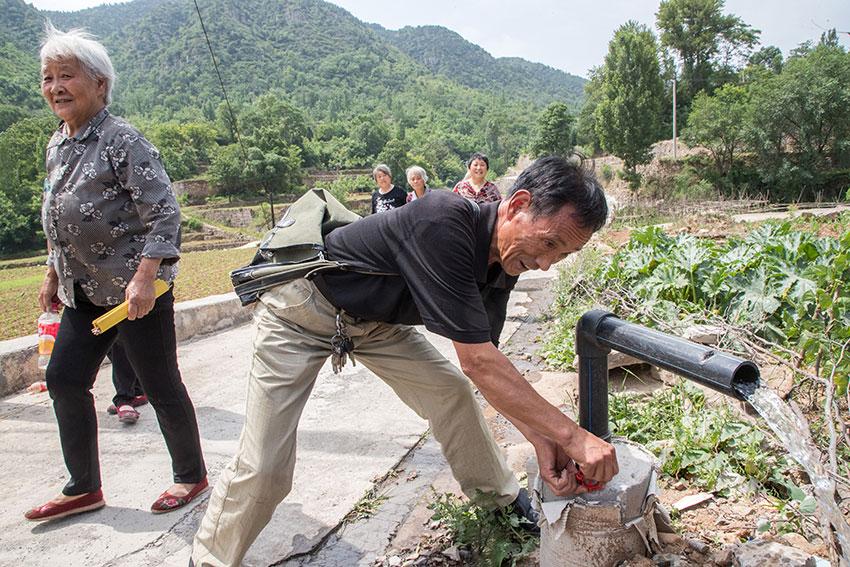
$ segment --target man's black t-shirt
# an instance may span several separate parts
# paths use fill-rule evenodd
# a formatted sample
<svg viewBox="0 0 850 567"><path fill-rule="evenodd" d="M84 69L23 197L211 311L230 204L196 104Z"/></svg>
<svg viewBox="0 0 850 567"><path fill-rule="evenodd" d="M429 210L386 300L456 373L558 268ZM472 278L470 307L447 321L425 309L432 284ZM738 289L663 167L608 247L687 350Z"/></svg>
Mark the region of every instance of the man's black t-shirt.
<svg viewBox="0 0 850 567"><path fill-rule="evenodd" d="M372 193L372 214L386 212L393 209L401 207L406 204L407 193L400 187L393 185L390 191L384 194L380 193L377 189Z"/></svg>
<svg viewBox="0 0 850 567"><path fill-rule="evenodd" d="M333 231L325 239L328 257L376 275L353 272L328 272L316 278L317 286L335 306L360 319L401 324L423 324L431 331L461 343L497 342L504 321L507 298L517 279L505 275L498 264L488 267L489 250L499 203L476 205L455 194L442 191L433 191L405 206L380 215L373 215Z"/></svg>

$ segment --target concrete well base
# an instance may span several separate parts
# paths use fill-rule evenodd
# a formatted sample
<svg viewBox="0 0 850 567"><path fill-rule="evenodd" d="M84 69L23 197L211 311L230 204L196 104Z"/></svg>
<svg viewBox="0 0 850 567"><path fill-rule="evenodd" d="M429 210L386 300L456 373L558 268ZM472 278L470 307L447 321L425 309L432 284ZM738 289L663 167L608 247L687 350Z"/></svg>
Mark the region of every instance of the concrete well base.
<svg viewBox="0 0 850 567"><path fill-rule="evenodd" d="M614 440L620 471L602 490L567 499L556 496L539 479L535 481L534 502L541 514L541 534L539 558L540 567L593 566L603 567L612 566L636 555L649 554L651 542L658 542L654 518L656 499L656 466L654 456L641 446L624 440Z"/></svg>

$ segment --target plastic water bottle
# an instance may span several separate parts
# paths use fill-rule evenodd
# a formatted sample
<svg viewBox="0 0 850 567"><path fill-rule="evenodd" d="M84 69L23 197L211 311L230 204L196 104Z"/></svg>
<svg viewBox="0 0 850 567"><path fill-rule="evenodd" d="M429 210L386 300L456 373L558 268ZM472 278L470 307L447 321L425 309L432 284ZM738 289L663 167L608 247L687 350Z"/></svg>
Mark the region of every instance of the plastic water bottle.
<svg viewBox="0 0 850 567"><path fill-rule="evenodd" d="M58 331L61 318L58 312L58 304L54 304L50 311L44 312L38 317L37 323L38 345L38 368L42 370L46 369L48 365Z"/></svg>

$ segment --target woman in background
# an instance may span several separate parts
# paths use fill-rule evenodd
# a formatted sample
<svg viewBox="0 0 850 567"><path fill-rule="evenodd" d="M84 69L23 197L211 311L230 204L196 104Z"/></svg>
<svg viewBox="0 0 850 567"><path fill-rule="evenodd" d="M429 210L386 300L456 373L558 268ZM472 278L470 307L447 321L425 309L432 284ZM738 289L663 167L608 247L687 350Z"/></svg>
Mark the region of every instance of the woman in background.
<svg viewBox="0 0 850 567"><path fill-rule="evenodd" d="M427 174L423 168L419 166L412 166L406 169L406 175L408 183L412 190L408 195L407 193L406 202L410 202L422 197L427 193L432 189L426 186L428 179Z"/></svg>
<svg viewBox="0 0 850 567"><path fill-rule="evenodd" d="M467 162L467 177L455 185L453 191L470 200L480 203L499 201L503 198L499 190L492 182L486 181L486 177L489 167L489 161L486 155L478 152L472 154Z"/></svg>
<svg viewBox="0 0 850 567"><path fill-rule="evenodd" d="M403 206L406 202L407 194L403 189L392 184L391 172L388 166L384 164L378 164L373 171L373 178L378 186L372 195L372 205L371 212L372 214L384 212Z"/></svg>

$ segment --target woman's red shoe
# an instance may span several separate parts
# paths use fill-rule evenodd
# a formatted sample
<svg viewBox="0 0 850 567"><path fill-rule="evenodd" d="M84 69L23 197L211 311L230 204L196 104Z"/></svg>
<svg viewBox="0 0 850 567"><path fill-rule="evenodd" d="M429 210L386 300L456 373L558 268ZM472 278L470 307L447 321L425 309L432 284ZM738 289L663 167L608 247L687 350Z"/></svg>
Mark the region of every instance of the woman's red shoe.
<svg viewBox="0 0 850 567"><path fill-rule="evenodd" d="M171 494L167 491L161 494L159 498L151 505L151 512L155 514L166 513L180 508L188 504L205 490L208 486L208 482L205 476L190 492L183 496L176 496Z"/></svg>
<svg viewBox="0 0 850 567"><path fill-rule="evenodd" d="M32 521L45 521L96 510L105 506L105 501L103 497L102 490L98 489L97 491L91 492L72 500L61 503L49 502L41 506L32 509L25 513L25 519Z"/></svg>

